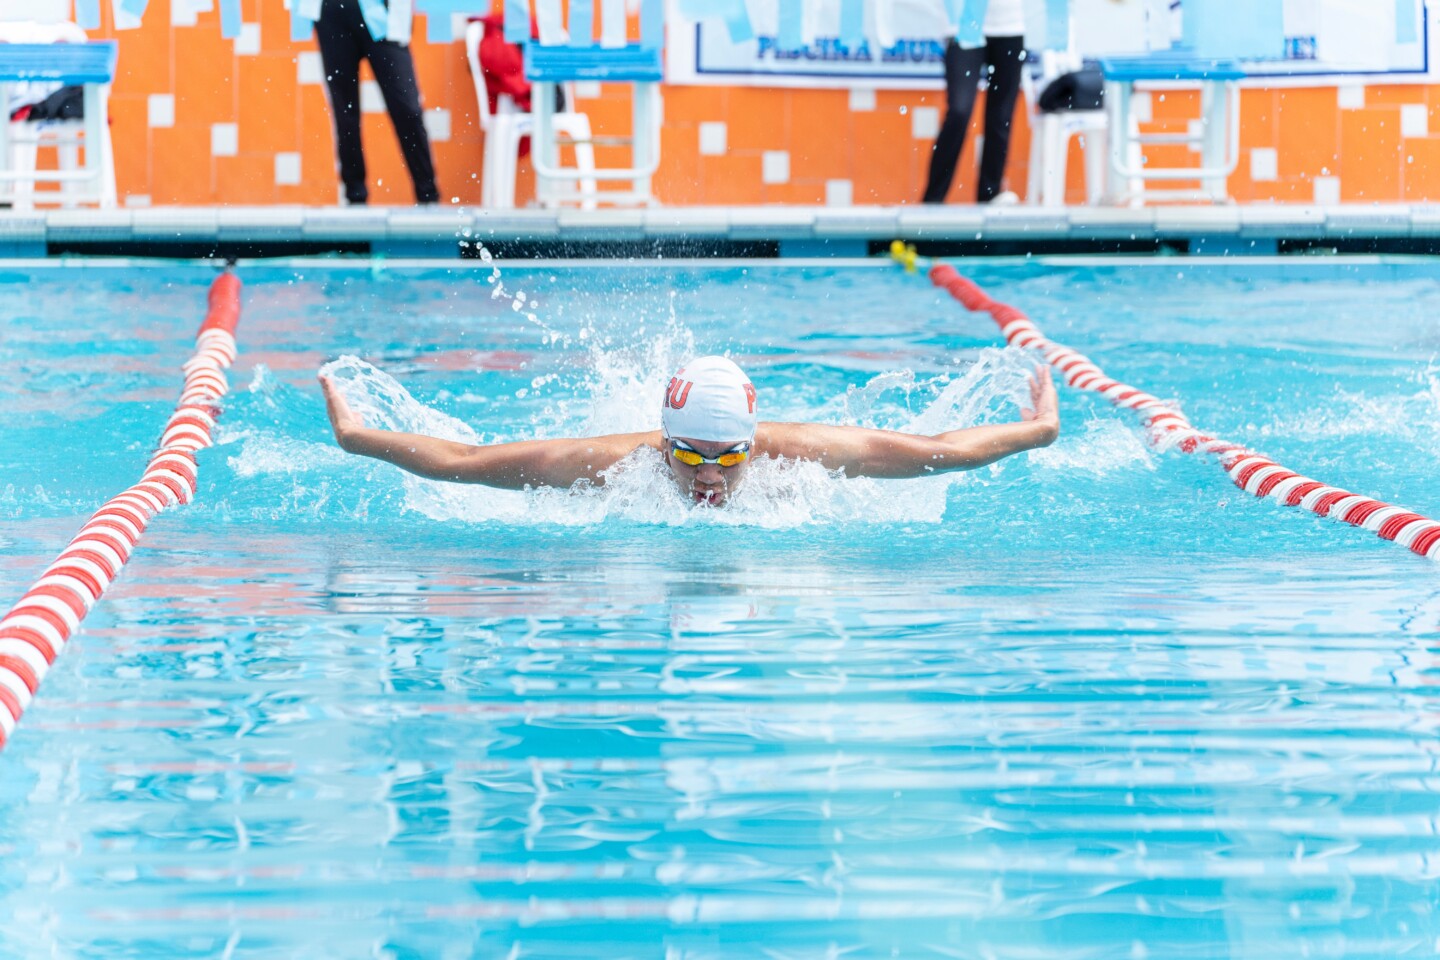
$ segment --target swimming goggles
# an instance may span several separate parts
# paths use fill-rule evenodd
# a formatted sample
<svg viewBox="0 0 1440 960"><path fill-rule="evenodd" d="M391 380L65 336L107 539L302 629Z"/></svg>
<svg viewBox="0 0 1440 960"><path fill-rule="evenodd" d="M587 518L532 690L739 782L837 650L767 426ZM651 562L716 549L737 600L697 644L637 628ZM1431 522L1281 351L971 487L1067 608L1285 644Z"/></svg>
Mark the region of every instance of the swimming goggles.
<svg viewBox="0 0 1440 960"><path fill-rule="evenodd" d="M747 460L749 455L750 442L743 442L713 458L707 457L680 441L670 439L670 453L680 462L692 467L697 467L707 463L717 464L723 468L734 467Z"/></svg>

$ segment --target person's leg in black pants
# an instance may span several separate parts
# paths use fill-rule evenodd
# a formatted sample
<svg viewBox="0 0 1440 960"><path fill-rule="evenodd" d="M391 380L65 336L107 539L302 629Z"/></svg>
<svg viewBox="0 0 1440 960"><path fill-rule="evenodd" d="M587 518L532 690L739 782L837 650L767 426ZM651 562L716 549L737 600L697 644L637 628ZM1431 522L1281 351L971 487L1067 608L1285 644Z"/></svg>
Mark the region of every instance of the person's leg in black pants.
<svg viewBox="0 0 1440 960"><path fill-rule="evenodd" d="M363 204L367 201L366 171L361 138L361 116L359 100L359 67L364 43L371 40L356 0L326 0L321 9L321 15L314 28L323 66L333 117L340 176L348 203Z"/></svg>
<svg viewBox="0 0 1440 960"><path fill-rule="evenodd" d="M991 71L988 78L984 125L984 139L977 192L977 202L987 203L996 197L1001 191L1008 152L1012 123L1021 82L1021 73L1024 56L1024 38L1020 36L1007 37L987 37L985 55Z"/></svg>
<svg viewBox="0 0 1440 960"><path fill-rule="evenodd" d="M371 42L366 52L393 123L414 188L416 202L422 204L437 203L438 193L428 135L423 122L423 111L412 57L407 47L390 41Z"/></svg>
<svg viewBox="0 0 1440 960"><path fill-rule="evenodd" d="M950 188L972 114L986 53L984 48L964 49L951 38L945 52L945 71L947 110L932 151L927 185L922 199L923 203L943 203Z"/></svg>

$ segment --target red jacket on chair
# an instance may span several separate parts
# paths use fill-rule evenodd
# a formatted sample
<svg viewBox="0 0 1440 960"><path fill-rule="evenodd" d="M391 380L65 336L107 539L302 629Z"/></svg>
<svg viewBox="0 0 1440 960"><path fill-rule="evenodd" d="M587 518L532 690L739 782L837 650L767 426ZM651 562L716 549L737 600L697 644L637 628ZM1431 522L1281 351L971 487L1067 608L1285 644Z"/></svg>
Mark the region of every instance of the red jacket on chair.
<svg viewBox="0 0 1440 960"><path fill-rule="evenodd" d="M524 75L524 55L519 45L507 42L504 37L503 13L493 13L486 16L471 18L483 23L484 31L478 45L478 56L486 86L489 112L493 116L497 109L499 96L503 94L510 96L518 110L529 113L531 106L531 85ZM529 153L529 138L525 137L520 144L519 155L523 157ZM535 24L532 20L532 37L537 35Z"/></svg>
<svg viewBox="0 0 1440 960"><path fill-rule="evenodd" d="M525 77L523 52L519 45L505 41L502 14L491 14L477 19L484 25L484 32L479 44L478 53L487 88L490 111L493 115L497 108L498 95L508 94L522 112L529 112L531 104L531 84ZM532 23L532 38L535 33Z"/></svg>

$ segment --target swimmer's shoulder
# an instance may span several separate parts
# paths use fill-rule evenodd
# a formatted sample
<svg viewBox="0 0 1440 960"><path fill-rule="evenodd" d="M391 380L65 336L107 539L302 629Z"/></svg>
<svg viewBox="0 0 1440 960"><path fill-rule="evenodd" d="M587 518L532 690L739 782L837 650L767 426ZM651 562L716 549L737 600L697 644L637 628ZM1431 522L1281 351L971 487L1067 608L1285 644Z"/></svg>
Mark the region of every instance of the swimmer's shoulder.
<svg viewBox="0 0 1440 960"><path fill-rule="evenodd" d="M757 424L754 445L754 456L759 457L769 456L775 458L804 459L809 451L813 424L763 421Z"/></svg>
<svg viewBox="0 0 1440 960"><path fill-rule="evenodd" d="M648 450L660 451L662 443L660 430L634 433L610 434L560 441L567 446L555 449L556 457L568 457L582 467L581 477L603 484L607 472L639 451Z"/></svg>
<svg viewBox="0 0 1440 960"><path fill-rule="evenodd" d="M598 453L602 451L617 461L639 450L647 448L659 451L663 444L661 431L653 430L640 432L604 435L592 438L586 442L593 444Z"/></svg>

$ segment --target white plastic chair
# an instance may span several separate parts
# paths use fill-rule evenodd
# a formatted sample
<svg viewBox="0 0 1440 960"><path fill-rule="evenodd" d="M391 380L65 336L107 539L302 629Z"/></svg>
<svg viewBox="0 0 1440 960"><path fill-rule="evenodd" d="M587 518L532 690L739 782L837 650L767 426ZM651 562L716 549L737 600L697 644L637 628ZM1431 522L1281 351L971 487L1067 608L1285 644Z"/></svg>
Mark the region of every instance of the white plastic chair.
<svg viewBox="0 0 1440 960"><path fill-rule="evenodd" d="M1038 109L1039 93L1052 81L1063 74L1080 66L1077 57L1049 50L1041 52L1038 74L1027 69L1022 74L1031 132L1027 204L1048 207L1064 206L1065 202L1069 145L1073 136L1083 137L1087 205L1095 205L1103 201L1106 185L1106 163L1108 139L1108 121L1105 109L1043 112Z"/></svg>
<svg viewBox="0 0 1440 960"><path fill-rule="evenodd" d="M485 139L482 166L482 206L500 209L515 208L516 171L521 139L534 133L534 118L532 113L519 110L510 95L499 94L495 113L490 112L488 90L479 58L479 44L485 26L477 20L467 25L465 47L477 101L478 114ZM577 168L582 171L595 171L595 157L590 123L587 115L567 109L553 114L554 129L573 144ZM596 182L592 177L580 181L578 198L583 209L595 210ZM568 85L564 90L567 108L574 104L574 91Z"/></svg>
<svg viewBox="0 0 1440 960"><path fill-rule="evenodd" d="M81 169L80 148L85 145L86 124L85 120L52 120L37 122L10 122L8 129L9 154L7 168L14 176L9 191L14 210L33 210L36 197L35 184L39 147L52 146L56 148L58 167L62 173L73 174ZM101 179L99 195L89 197L102 208L115 208L118 203L112 139L107 118L109 85L100 85L97 97L87 98L87 108L97 101L102 115L98 124ZM18 22L0 22L0 41L22 43L86 42L88 38L84 31L71 21L46 24L22 21ZM44 195L47 200L58 199L62 207L73 209L81 199L77 181L62 180L59 192L51 191Z"/></svg>

